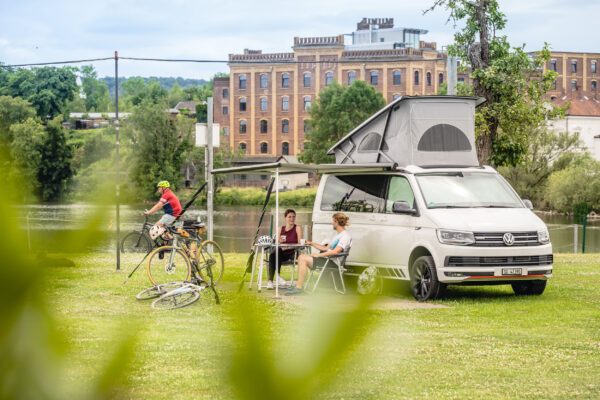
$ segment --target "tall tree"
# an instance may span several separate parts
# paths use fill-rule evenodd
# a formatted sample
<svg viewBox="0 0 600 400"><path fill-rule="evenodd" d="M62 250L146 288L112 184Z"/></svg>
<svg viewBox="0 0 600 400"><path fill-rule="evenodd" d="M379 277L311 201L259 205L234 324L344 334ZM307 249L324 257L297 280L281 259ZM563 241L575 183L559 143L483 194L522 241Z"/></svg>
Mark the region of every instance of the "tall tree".
<svg viewBox="0 0 600 400"><path fill-rule="evenodd" d="M67 186L73 174L73 170L71 164L73 153L71 146L67 143L65 130L62 126L60 118L58 117L48 122L46 129L46 133L41 145L41 161L37 172L37 176L40 187L40 196L43 201L55 201L61 199L67 190Z"/></svg>
<svg viewBox="0 0 600 400"><path fill-rule="evenodd" d="M16 186L20 186L22 195L31 195L37 192L40 186L38 180L38 173L42 160L42 151L44 140L46 134L44 125L40 123L37 118L29 117L27 120L11 125L10 129L13 139L10 145L10 159L12 160L7 169L4 170L11 182Z"/></svg>
<svg viewBox="0 0 600 400"><path fill-rule="evenodd" d="M450 13L449 17L455 24L459 22L464 24L463 28L455 33L455 43L449 47L449 52L461 58L471 69L474 95L485 98L487 102L479 108L476 119L477 151L480 162L484 164L503 165L516 165L521 161L528 148L526 132L533 126L541 125L545 118L554 116L555 110L548 110L544 103L544 96L556 77L556 73L552 71L541 72L542 64L549 59L549 52L546 45L533 59L522 48L511 48L506 37L496 34L506 26L506 16L499 10L498 0L437 0L425 13L444 6Z"/></svg>
<svg viewBox="0 0 600 400"><path fill-rule="evenodd" d="M310 110L310 131L306 136L304 150L300 155L300 160L306 163L316 163L333 162L333 157L327 155L327 150L345 135L386 104L382 95L364 81L356 80L351 86L345 86L335 83L325 88L319 95L317 100Z"/></svg>
<svg viewBox="0 0 600 400"><path fill-rule="evenodd" d="M90 66L84 66L80 68L81 76L82 89L85 96L85 105L86 111L108 112L110 108L111 102L107 85L104 81L98 80L96 71L93 66L89 65Z"/></svg>

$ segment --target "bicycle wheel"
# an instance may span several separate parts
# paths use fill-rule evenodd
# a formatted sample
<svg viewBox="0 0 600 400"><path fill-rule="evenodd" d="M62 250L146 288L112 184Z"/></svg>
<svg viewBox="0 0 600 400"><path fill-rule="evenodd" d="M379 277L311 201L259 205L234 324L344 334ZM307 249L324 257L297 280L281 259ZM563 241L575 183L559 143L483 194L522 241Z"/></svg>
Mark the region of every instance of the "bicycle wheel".
<svg viewBox="0 0 600 400"><path fill-rule="evenodd" d="M214 286L221 280L224 270L224 258L221 250L219 246L216 242L207 240L202 243L197 253L196 259L198 263L198 271L202 279L209 284L211 283L209 272L209 267L212 274L212 282Z"/></svg>
<svg viewBox="0 0 600 400"><path fill-rule="evenodd" d="M185 283L181 282L168 282L170 283L161 284L147 288L136 294L136 299L141 300L147 300L155 298L160 296L168 292L180 287Z"/></svg>
<svg viewBox="0 0 600 400"><path fill-rule="evenodd" d="M121 253L138 253L147 254L152 248L152 241L145 233L141 233L137 231L132 231L123 238L121 242Z"/></svg>
<svg viewBox="0 0 600 400"><path fill-rule="evenodd" d="M199 299L200 295L198 291L191 287L185 287L187 288L182 288L171 291L163 295L157 299L153 301L151 306L153 309L164 310L168 310L172 309L181 308L191 304Z"/></svg>
<svg viewBox="0 0 600 400"><path fill-rule="evenodd" d="M147 275L153 285L155 286L169 282L177 281L180 282L189 282L191 274L191 269L189 260L187 256L182 250L177 247L171 246L163 246L155 249L151 252L148 258L147 269Z"/></svg>

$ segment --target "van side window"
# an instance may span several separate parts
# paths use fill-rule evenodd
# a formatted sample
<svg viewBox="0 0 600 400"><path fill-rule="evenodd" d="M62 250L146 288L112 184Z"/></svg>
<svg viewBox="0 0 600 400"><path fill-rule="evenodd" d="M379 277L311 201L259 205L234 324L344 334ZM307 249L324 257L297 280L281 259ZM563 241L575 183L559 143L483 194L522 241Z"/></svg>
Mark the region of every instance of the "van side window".
<svg viewBox="0 0 600 400"><path fill-rule="evenodd" d="M408 181L405 177L397 176L393 176L390 181L386 205L386 212L391 214L394 201L403 201L407 202L410 207L415 208L414 199L414 194Z"/></svg>
<svg viewBox="0 0 600 400"><path fill-rule="evenodd" d="M322 211L337 211L371 213L376 213L383 212L384 202L384 198L387 176L381 175L345 175L341 176L330 176L327 180L322 197L321 208Z"/></svg>

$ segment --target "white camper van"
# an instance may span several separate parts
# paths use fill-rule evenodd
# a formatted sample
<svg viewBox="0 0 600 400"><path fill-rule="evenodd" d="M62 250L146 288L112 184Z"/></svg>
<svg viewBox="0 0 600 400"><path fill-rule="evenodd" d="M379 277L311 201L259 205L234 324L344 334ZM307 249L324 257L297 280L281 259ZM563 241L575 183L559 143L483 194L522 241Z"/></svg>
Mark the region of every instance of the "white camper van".
<svg viewBox="0 0 600 400"><path fill-rule="evenodd" d="M353 244L346 266L349 274L360 275L369 267L376 266L379 278L410 280L414 298L423 301L440 297L448 284L510 284L517 295L543 294L547 279L552 276L553 255L547 227L532 211L530 202L522 200L510 185L492 168L479 166L475 151L474 126L474 111L480 99L464 97L429 96L425 97L403 97L389 104L335 145L329 152L335 155L337 164L347 164L348 170L326 174L321 179L313 211L313 241L323 241L331 236L331 215L340 210L350 217L350 232ZM383 166L378 172L360 166L375 164Z"/></svg>

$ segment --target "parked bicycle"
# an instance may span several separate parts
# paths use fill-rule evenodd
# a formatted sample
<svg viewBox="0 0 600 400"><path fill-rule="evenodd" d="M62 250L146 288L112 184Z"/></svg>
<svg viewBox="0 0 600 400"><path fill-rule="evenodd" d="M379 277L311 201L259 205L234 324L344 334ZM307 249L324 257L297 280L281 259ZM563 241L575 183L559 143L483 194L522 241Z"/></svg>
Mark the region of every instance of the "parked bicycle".
<svg viewBox="0 0 600 400"><path fill-rule="evenodd" d="M224 260L222 252L217 242L202 239L202 235L205 231L205 225L197 222L184 224L184 228L168 227L167 229L174 239L172 244L158 247L151 251L147 258L147 275L153 286L139 293L135 298L142 299L148 299L160 296L170 291L181 287L189 283L198 286L205 285L208 281L212 289L221 280L224 269Z"/></svg>
<svg viewBox="0 0 600 400"><path fill-rule="evenodd" d="M154 226L148 220L148 216L145 216L144 221L140 230L134 230L126 234L121 241L121 253L139 253L146 254L150 252L153 247L162 245L162 239L158 238L156 240L152 240L149 234L150 229Z"/></svg>

